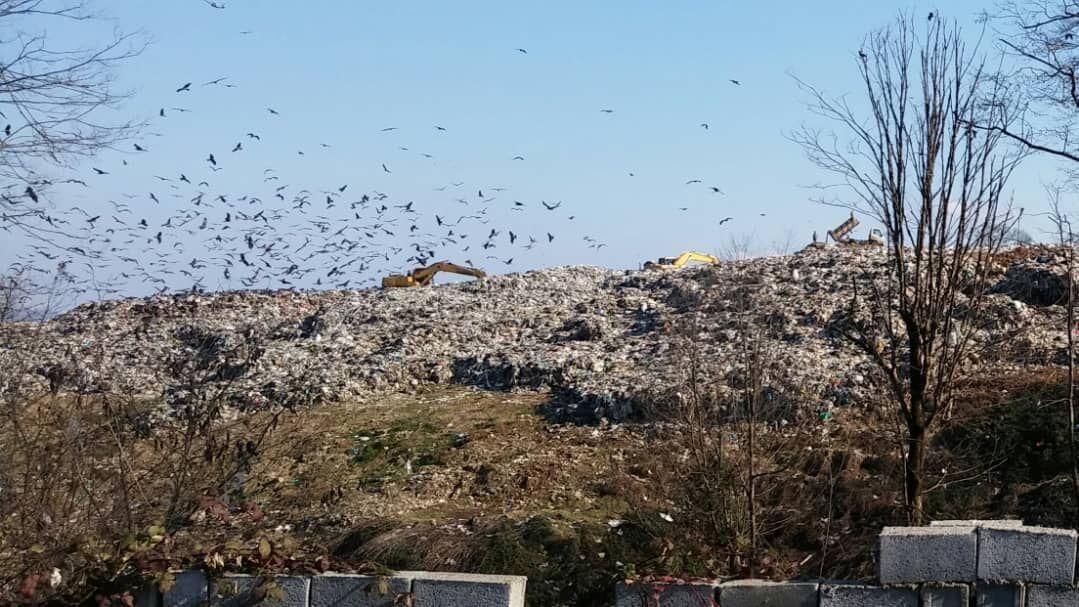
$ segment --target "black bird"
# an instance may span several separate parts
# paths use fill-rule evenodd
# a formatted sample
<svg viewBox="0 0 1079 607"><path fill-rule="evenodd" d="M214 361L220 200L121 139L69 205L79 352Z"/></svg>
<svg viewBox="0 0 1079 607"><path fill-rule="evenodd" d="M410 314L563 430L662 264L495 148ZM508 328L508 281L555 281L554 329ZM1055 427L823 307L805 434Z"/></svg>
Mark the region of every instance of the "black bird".
<svg viewBox="0 0 1079 607"><path fill-rule="evenodd" d="M214 154L210 153L207 159L208 163L209 161L213 166L217 166L217 162L214 156Z"/></svg>
<svg viewBox="0 0 1079 607"><path fill-rule="evenodd" d="M257 140L261 140L260 136L254 133L249 132L248 134L247 132L247 137Z"/></svg>
<svg viewBox="0 0 1079 607"><path fill-rule="evenodd" d="M555 237L550 233L548 231L547 236L547 238L549 243L553 241Z"/></svg>
<svg viewBox="0 0 1079 607"><path fill-rule="evenodd" d="M723 193L721 189L715 186L710 186L710 189L715 193L723 194Z"/></svg>
<svg viewBox="0 0 1079 607"><path fill-rule="evenodd" d="M96 174L101 175L108 175L109 173L105 171L95 167L91 168Z"/></svg>
<svg viewBox="0 0 1079 607"><path fill-rule="evenodd" d="M719 221L719 225L722 225L729 221L733 219L733 217L726 217Z"/></svg>
<svg viewBox="0 0 1079 607"><path fill-rule="evenodd" d="M554 205L550 205L545 202L546 201L541 201L544 207L548 210L554 210L560 207L562 203L560 201Z"/></svg>
<svg viewBox="0 0 1079 607"><path fill-rule="evenodd" d="M861 60L866 61L868 57L864 50L859 50L858 55Z"/></svg>
<svg viewBox="0 0 1079 607"><path fill-rule="evenodd" d="M177 93L190 91L190 88L192 84L191 82L188 82L176 90Z"/></svg>
<svg viewBox="0 0 1079 607"><path fill-rule="evenodd" d="M604 113L610 114L614 113L614 110L612 109L601 109L601 112Z"/></svg>
<svg viewBox="0 0 1079 607"><path fill-rule="evenodd" d="M700 126L706 130L710 129L708 123L701 123Z"/></svg>
<svg viewBox="0 0 1079 607"><path fill-rule="evenodd" d="M509 258L508 260L505 260L501 263L503 263L506 265L511 265L513 262L513 258Z"/></svg>
<svg viewBox="0 0 1079 607"><path fill-rule="evenodd" d="M221 82L227 79L227 77L223 77L205 83L201 86L207 86L219 84Z"/></svg>
<svg viewBox="0 0 1079 607"><path fill-rule="evenodd" d="M137 151L141 152L145 152L148 150L147 149L140 146L140 145L136 143L132 145L134 145L134 149Z"/></svg>
<svg viewBox="0 0 1079 607"><path fill-rule="evenodd" d="M740 86L741 84L740 80L730 79L730 82L736 85Z"/></svg>
<svg viewBox="0 0 1079 607"><path fill-rule="evenodd" d="M382 166L383 171L387 173L391 173L391 172L384 163L380 166Z"/></svg>
<svg viewBox="0 0 1079 607"><path fill-rule="evenodd" d="M347 189L348 185L349 184L344 184L338 188L338 192L341 193L342 193Z"/></svg>
<svg viewBox="0 0 1079 607"><path fill-rule="evenodd" d="M516 50L521 53L524 54L528 54L528 51L525 49L521 48L517 48Z"/></svg>
<svg viewBox="0 0 1079 607"><path fill-rule="evenodd" d="M522 156L518 155L513 157L512 160L520 160L522 161L526 159Z"/></svg>
<svg viewBox="0 0 1079 607"><path fill-rule="evenodd" d="M434 125L434 128L439 131L446 131L447 129L443 127L438 125Z"/></svg>
<svg viewBox="0 0 1079 607"><path fill-rule="evenodd" d="M931 21L934 17L934 13L932 12L931 11L928 15L928 20Z"/></svg>
<svg viewBox="0 0 1079 607"><path fill-rule="evenodd" d="M38 203L39 199L37 194L31 186L27 186L24 191L25 195L29 197L34 203Z"/></svg>
<svg viewBox="0 0 1079 607"><path fill-rule="evenodd" d="M160 202L153 192L151 192L150 195L150 197L155 203L160 204Z"/></svg>
<svg viewBox="0 0 1079 607"><path fill-rule="evenodd" d="M517 237L512 231L508 232L510 239L511 245L514 244Z"/></svg>
<svg viewBox="0 0 1079 607"><path fill-rule="evenodd" d="M242 142L238 142L234 147L231 152L237 152L242 150Z"/></svg>
<svg viewBox="0 0 1079 607"><path fill-rule="evenodd" d="M166 116L164 108L160 108L159 112L159 116L161 117L165 117Z"/></svg>
<svg viewBox="0 0 1079 607"><path fill-rule="evenodd" d="M155 238L158 244L161 244L162 240L162 233L160 230L155 236Z"/></svg>
<svg viewBox="0 0 1079 607"><path fill-rule="evenodd" d="M99 220L101 216L97 215L98 216L94 216L87 219L86 222L92 225L97 221Z"/></svg>
<svg viewBox="0 0 1079 607"><path fill-rule="evenodd" d="M389 127L381 129L381 132L388 132L392 131L397 130L397 127Z"/></svg>
<svg viewBox="0 0 1079 607"><path fill-rule="evenodd" d="M191 183L189 179L183 174L181 174L179 180L183 182Z"/></svg>
<svg viewBox="0 0 1079 607"><path fill-rule="evenodd" d="M10 136L12 132L11 126L12 125L8 124L5 127L4 132L6 136Z"/></svg>
<svg viewBox="0 0 1079 607"><path fill-rule="evenodd" d="M686 181L686 185L698 183L700 183L703 181L699 179L691 179L693 180Z"/></svg>
<svg viewBox="0 0 1079 607"><path fill-rule="evenodd" d="M279 112L272 108L267 108L270 114L275 115L279 115Z"/></svg>

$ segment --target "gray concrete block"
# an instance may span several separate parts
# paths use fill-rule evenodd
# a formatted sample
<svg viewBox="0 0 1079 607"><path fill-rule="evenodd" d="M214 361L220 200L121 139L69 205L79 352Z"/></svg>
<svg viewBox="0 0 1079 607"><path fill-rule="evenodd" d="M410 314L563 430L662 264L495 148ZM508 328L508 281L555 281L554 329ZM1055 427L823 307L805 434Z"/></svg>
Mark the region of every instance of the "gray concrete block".
<svg viewBox="0 0 1079 607"><path fill-rule="evenodd" d="M919 595L915 588L901 587L884 588L875 586L849 585L835 585L825 584L820 587L820 607L918 607Z"/></svg>
<svg viewBox="0 0 1079 607"><path fill-rule="evenodd" d="M1020 584L1007 585L987 584L978 584L975 589L975 607L1024 607L1024 587Z"/></svg>
<svg viewBox="0 0 1079 607"><path fill-rule="evenodd" d="M1072 585L1076 559L1076 531L1035 527L1001 528L978 528L979 552L977 573L979 580L994 582L1025 582L1058 585Z"/></svg>
<svg viewBox="0 0 1079 607"><path fill-rule="evenodd" d="M616 607L656 607L657 603L662 607L710 607L717 605L716 594L719 589L714 584L671 584L642 582L633 584L619 583L616 587Z"/></svg>
<svg viewBox="0 0 1079 607"><path fill-rule="evenodd" d="M210 596L210 605L217 607L247 607L252 604L269 607L307 607L310 585L310 579L306 577L290 576L267 576L227 575L212 581Z"/></svg>
<svg viewBox="0 0 1079 607"><path fill-rule="evenodd" d="M207 601L209 585L207 578L202 571L194 570L188 570L174 573L175 579L171 588L162 594L162 607L201 607Z"/></svg>
<svg viewBox="0 0 1079 607"><path fill-rule="evenodd" d="M524 607L524 601L527 578L522 576L506 576L402 571L398 574L412 579L412 607Z"/></svg>
<svg viewBox="0 0 1079 607"><path fill-rule="evenodd" d="M392 607L399 604L398 597L406 595L411 591L411 579L406 577L394 577L382 578L371 576L329 574L312 577L309 602L309 607Z"/></svg>
<svg viewBox="0 0 1079 607"><path fill-rule="evenodd" d="M818 603L819 584L813 583L782 582L778 583L758 580L739 580L722 584L719 589L720 603L723 607L817 607Z"/></svg>
<svg viewBox="0 0 1079 607"><path fill-rule="evenodd" d="M971 582L976 579L978 555L977 534L976 528L972 526L961 527L939 526L935 527L885 527L880 535L880 580L882 584L898 584L932 582Z"/></svg>
<svg viewBox="0 0 1079 607"><path fill-rule="evenodd" d="M1014 528L1023 526L1023 521L1015 519L1002 519L988 520L970 519L968 520L943 520L930 522L929 525L933 527L942 526L946 527L951 526L999 528Z"/></svg>
<svg viewBox="0 0 1079 607"><path fill-rule="evenodd" d="M921 607L970 607L970 586L965 584L927 584L922 586L920 590Z"/></svg>
<svg viewBox="0 0 1079 607"><path fill-rule="evenodd" d="M1072 587L1034 584L1026 587L1026 607L1079 607L1079 590Z"/></svg>

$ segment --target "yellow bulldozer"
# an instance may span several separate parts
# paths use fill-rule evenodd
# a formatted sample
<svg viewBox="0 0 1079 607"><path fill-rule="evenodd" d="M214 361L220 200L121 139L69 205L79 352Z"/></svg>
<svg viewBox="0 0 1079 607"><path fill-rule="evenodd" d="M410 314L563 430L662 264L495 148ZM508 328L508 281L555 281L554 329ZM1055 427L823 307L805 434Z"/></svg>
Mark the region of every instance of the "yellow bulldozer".
<svg viewBox="0 0 1079 607"><path fill-rule="evenodd" d="M704 253L693 251L687 251L676 257L662 257L655 261L649 261L644 263L644 269L648 270L655 269L675 269L680 268L693 261L712 265L719 264L720 260L715 256Z"/></svg>
<svg viewBox="0 0 1079 607"><path fill-rule="evenodd" d="M480 269L463 266L444 261L443 261L413 270L406 275L394 274L383 277L382 282L382 288L395 287L417 287L429 285L436 273L446 272L475 277L481 279L486 277L486 273Z"/></svg>

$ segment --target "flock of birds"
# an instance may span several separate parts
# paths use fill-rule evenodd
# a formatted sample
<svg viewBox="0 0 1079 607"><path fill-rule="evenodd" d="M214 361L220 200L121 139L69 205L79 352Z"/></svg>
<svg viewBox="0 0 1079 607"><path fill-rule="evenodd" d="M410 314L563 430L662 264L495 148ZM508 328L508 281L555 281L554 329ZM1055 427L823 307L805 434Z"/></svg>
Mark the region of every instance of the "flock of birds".
<svg viewBox="0 0 1079 607"><path fill-rule="evenodd" d="M51 186L78 187L94 192L94 180L123 175L137 167L139 156L152 154L155 146L140 140L117 165L90 166L87 174L54 183L45 179L30 182L21 194L3 194L3 200L14 208L25 205L43 210L36 215L47 234L67 236L32 239L13 265L17 268L59 267L75 279L75 292L102 295L146 290L261 288L356 288L373 285L388 271L402 272L443 259L478 267L512 269L524 250L562 245L563 235L546 229L533 233L534 226L574 221L577 216L560 201L525 201L514 199L507 189L453 181L436 188L432 196L449 196L436 204L394 199L387 193L344 183L314 189L292 185L285 175L270 166L263 170L260 187L238 194L215 186L220 172L229 170L230 158L262 143L264 136L255 130L239 129L233 145L206 152L204 159L187 159L185 171L154 176L159 187L147 192L129 192L104 204L72 204L65 208L47 208L42 199ZM184 81L173 94L182 99L213 87L237 87L227 76L200 83ZM157 121L193 111L178 103L156 110ZM564 237L598 250L608 246L595 236L578 234ZM685 185L702 187L712 194L723 195L722 188L691 178ZM260 110L268 120L283 119L282 112L270 106ZM507 225L514 212L522 214L523 229ZM437 124L426 127L436 136L445 136L449 129ZM393 174L392 165L381 163L381 172ZM398 127L386 126L381 133L391 135ZM541 221L528 214L545 214ZM512 156L519 163L525 156Z"/></svg>

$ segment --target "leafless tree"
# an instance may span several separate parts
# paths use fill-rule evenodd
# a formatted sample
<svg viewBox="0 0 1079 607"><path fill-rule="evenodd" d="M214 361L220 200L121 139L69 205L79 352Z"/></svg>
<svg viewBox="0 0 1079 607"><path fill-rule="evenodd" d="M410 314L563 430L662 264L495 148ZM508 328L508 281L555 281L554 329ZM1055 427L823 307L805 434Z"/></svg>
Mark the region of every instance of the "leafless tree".
<svg viewBox="0 0 1079 607"><path fill-rule="evenodd" d="M1010 24L1010 30L1002 40L1003 45L1018 61L1016 71L1010 75L1013 81L1022 85L1023 92L1030 104L1030 111L1014 124L999 127L1005 135L1034 150L1079 163L1079 150L1076 146L1076 128L1079 124L1079 38L1079 2L1072 0L1009 0L1001 6L1002 17Z"/></svg>
<svg viewBox="0 0 1079 607"><path fill-rule="evenodd" d="M1075 307L1075 286L1074 282L1076 237L1069 214L1061 206L1061 188L1054 186L1047 188L1050 204L1050 218L1056 230L1057 239L1063 253L1066 273L1065 280L1067 292L1065 299L1066 312L1065 324L1068 358L1068 376L1067 403L1069 424L1069 455L1071 462L1071 476L1074 506L1074 522L1079 528L1079 460L1077 460L1077 449L1075 395L1076 368L1075 353L1076 322Z"/></svg>
<svg viewBox="0 0 1079 607"><path fill-rule="evenodd" d="M879 279L855 283L850 310L840 329L871 357L885 377L903 427L904 491L908 520L915 525L925 520L926 456L935 421L949 408L964 373L983 306L990 263L1014 221L1003 191L1010 176L1027 151L1011 144L1006 134L1014 123L1018 102L1003 80L988 68L977 46L968 47L957 24L936 17L920 25L912 18L900 16L893 25L868 35L856 60L864 91L866 105L855 107L845 98L834 98L803 82L813 112L839 125L842 134L804 128L794 136L815 164L839 176L841 182L825 191L841 191L850 198L824 200L871 216L882 224L886 239L887 272Z"/></svg>
<svg viewBox="0 0 1079 607"><path fill-rule="evenodd" d="M98 18L82 0L0 0L0 121L0 230L24 232L37 239L64 235L50 217L42 197L53 180L46 172L49 167L67 167L74 159L91 155L133 135L138 125L130 121L111 122L101 110L114 107L128 95L116 89L115 78L118 65L139 53L143 47L140 35L117 33L99 44L81 48L70 42L70 28L79 23L94 23ZM61 26L66 26L69 36L49 35Z"/></svg>

